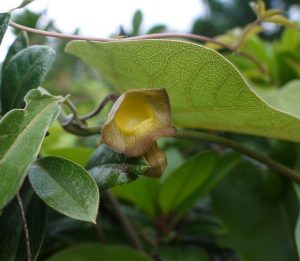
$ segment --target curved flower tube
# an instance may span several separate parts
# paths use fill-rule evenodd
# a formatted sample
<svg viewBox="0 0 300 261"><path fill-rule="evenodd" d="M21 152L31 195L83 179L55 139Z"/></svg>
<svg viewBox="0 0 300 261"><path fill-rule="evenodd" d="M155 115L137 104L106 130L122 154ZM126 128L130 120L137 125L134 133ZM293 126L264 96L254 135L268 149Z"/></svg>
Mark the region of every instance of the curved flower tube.
<svg viewBox="0 0 300 261"><path fill-rule="evenodd" d="M121 95L114 104L108 116L108 120L101 130L103 142L116 151L123 153L130 157L139 156L146 153L158 138L163 137L174 136L176 133L176 129L171 126L171 110L168 95L165 89L142 89L138 90L130 90Z"/></svg>

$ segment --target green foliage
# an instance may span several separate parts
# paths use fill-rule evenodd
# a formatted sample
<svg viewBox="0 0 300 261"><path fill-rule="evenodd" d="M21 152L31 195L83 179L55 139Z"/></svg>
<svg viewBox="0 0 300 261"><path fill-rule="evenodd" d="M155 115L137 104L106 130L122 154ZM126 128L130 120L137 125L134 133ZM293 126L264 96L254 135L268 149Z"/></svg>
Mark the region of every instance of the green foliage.
<svg viewBox="0 0 300 261"><path fill-rule="evenodd" d="M1 96L2 111L5 113L12 109L17 108L22 108L24 104L24 97L29 90L39 87L44 80L52 65L55 58L55 51L49 47L43 46L32 46L22 50L15 55L8 64L2 73Z"/></svg>
<svg viewBox="0 0 300 261"><path fill-rule="evenodd" d="M119 185L125 184L135 180L141 175L146 174L150 167L147 163L144 158L127 158L124 154L118 153L103 144L99 146L92 156L87 166L88 171L94 178L101 192L109 188Z"/></svg>
<svg viewBox="0 0 300 261"><path fill-rule="evenodd" d="M8 24L10 19L10 13L0 13L0 45L2 41L2 40L7 29Z"/></svg>
<svg viewBox="0 0 300 261"><path fill-rule="evenodd" d="M89 261L98 261L100 256L102 261L112 261L110 260L119 261L124 261L128 260L133 261L151 261L152 259L148 256L138 251L131 249L127 247L115 245L116 246L102 246L98 244L81 244L83 245L78 245L65 250L56 254L48 259L46 261L63 261L65 260L80 261L84 260Z"/></svg>
<svg viewBox="0 0 300 261"><path fill-rule="evenodd" d="M287 260L299 260L294 240L294 232L299 205L292 187L275 174L270 172L262 171L256 166L248 162L242 162L234 171L233 173L227 176L213 192L213 204L216 212L228 228L229 232L220 238L222 245L236 249L243 260L255 260L259 261L270 260L278 261Z"/></svg>
<svg viewBox="0 0 300 261"><path fill-rule="evenodd" d="M146 40L142 41L113 42L109 43L94 43L82 41L74 41L68 44L67 51L81 58L90 65L97 69L106 81L110 82L119 92L134 88L167 88L172 108L173 120L176 126L185 127L201 128L252 134L285 139L295 141L300 141L300 122L297 118L270 107L254 93L234 66L216 52L196 44L186 42L166 40Z"/></svg>
<svg viewBox="0 0 300 261"><path fill-rule="evenodd" d="M34 162L28 171L29 178L34 190L41 199L52 208L70 217L80 220L96 223L96 219L98 211L99 199L99 193L96 184L89 174L83 168L71 161L62 158L49 156L38 160Z"/></svg>
<svg viewBox="0 0 300 261"><path fill-rule="evenodd" d="M25 246L26 244L24 235L23 222L20 207L17 199L15 199L5 208L0 220L0 259L5 261L8 260L26 260L27 258L26 250ZM21 190L20 197L26 213L26 222L27 220L29 234L32 257L36 258L40 249L44 236L46 221L46 206L41 201L33 192L31 188L27 185Z"/></svg>
<svg viewBox="0 0 300 261"><path fill-rule="evenodd" d="M133 30L132 28L132 35L138 35L139 33L143 18L143 15L141 11L139 10L137 10L134 15L133 17L132 26Z"/></svg>
<svg viewBox="0 0 300 261"><path fill-rule="evenodd" d="M25 96L26 107L23 109L17 109L9 112L0 120L0 145L0 175L1 179L6 181L0 184L0 209L4 207L14 196L20 187L26 174L26 172L31 163L35 160L39 152L43 140L49 127L59 114L60 110L60 105L63 100L63 98L59 96L53 96L46 94L39 90L32 90ZM16 164L16 159L18 160L18 164Z"/></svg>

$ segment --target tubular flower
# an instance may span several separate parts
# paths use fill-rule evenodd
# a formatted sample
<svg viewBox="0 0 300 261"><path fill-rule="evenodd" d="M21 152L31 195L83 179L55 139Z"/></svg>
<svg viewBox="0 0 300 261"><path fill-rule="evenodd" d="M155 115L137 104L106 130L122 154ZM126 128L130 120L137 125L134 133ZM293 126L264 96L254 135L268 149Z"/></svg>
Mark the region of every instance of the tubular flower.
<svg viewBox="0 0 300 261"><path fill-rule="evenodd" d="M143 155L151 168L146 175L154 177L160 177L167 164L167 159L163 151L158 148L156 141L161 137L174 136L176 132L175 128L171 126L171 112L169 100L167 93L165 89L144 89L140 90L131 90L121 95L114 104L108 116L107 122L102 128L102 138L103 142L117 152L123 153L129 157L134 157Z"/></svg>
<svg viewBox="0 0 300 261"><path fill-rule="evenodd" d="M169 100L167 93L165 89L144 89L140 90L130 90L121 95L114 104L108 116L108 120L102 129L102 136L103 142L116 151L123 153L130 157L139 156L147 152L157 139L161 137L174 136L176 132L175 128L171 126L171 112Z"/></svg>

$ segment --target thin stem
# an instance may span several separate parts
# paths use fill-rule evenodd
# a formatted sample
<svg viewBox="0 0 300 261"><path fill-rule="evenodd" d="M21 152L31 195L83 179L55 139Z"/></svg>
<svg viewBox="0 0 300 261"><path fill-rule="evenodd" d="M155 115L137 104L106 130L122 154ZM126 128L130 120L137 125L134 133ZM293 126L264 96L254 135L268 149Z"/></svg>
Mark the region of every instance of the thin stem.
<svg viewBox="0 0 300 261"><path fill-rule="evenodd" d="M202 42L210 42L218 45L230 51L234 52L238 49L224 43L213 38L208 37L200 35L191 34L177 33L162 33L145 35L125 38L104 38L85 36L59 33L40 30L28 27L18 24L12 21L8 24L13 27L27 32L46 36L51 37L64 39L71 40L81 40L101 42L109 42L119 40L124 40L122 41L131 40L153 39L172 38L181 38L194 40ZM236 53L250 60L257 65L260 70L264 73L265 69L261 65L257 59L253 56L247 53L243 52L238 52Z"/></svg>
<svg viewBox="0 0 300 261"><path fill-rule="evenodd" d="M101 221L100 220L98 217L100 216L98 215L96 224L95 225L95 229L97 233L99 239L102 244L107 244L107 240L105 236L104 232L100 224Z"/></svg>
<svg viewBox="0 0 300 261"><path fill-rule="evenodd" d="M122 226L132 244L135 248L141 251L144 251L144 248L133 226L128 218L122 211L120 207L118 202L112 193L111 190L106 190L105 193L106 197L114 211L115 214Z"/></svg>
<svg viewBox="0 0 300 261"><path fill-rule="evenodd" d="M280 174L297 182L300 182L300 173L297 172L266 156L248 148L235 141L219 136L211 134L188 130L178 130L177 136L181 138L189 138L196 139L217 144L227 147L231 148L247 156L260 162L267 166L271 169Z"/></svg>
<svg viewBox="0 0 300 261"><path fill-rule="evenodd" d="M105 106L109 101L115 102L119 96L120 95L114 94L109 94L102 100L96 109L92 112L84 116L80 117L81 118L79 119L84 121L89 119L95 116L101 112Z"/></svg>
<svg viewBox="0 0 300 261"><path fill-rule="evenodd" d="M17 193L17 199L19 207L21 212L21 216L23 221L24 235L25 237L26 247L27 261L32 261L32 257L30 243L29 232L27 223L26 218L26 217L23 205L22 200L19 193Z"/></svg>

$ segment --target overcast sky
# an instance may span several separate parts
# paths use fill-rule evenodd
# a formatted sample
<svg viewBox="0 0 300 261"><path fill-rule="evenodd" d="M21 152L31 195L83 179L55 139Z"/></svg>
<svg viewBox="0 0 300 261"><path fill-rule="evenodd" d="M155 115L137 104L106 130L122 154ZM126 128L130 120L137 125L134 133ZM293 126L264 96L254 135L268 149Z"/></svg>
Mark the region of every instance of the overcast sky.
<svg viewBox="0 0 300 261"><path fill-rule="evenodd" d="M102 37L106 37L113 33L117 33L120 25L122 25L130 30L132 17L134 13L137 9L141 9L144 15L143 28L148 29L153 25L161 23L168 26L169 31L180 32L186 32L192 27L192 22L204 12L201 0L187 0L183 1L167 0L108 0L104 1L96 0L73 1L67 0L36 0L28 6L31 11L38 11L47 10L47 16L55 21L56 26L64 32L69 33L73 32L76 28L80 28L81 33L86 35ZM0 0L0 12L4 12L18 6L23 0ZM5 51L13 39L12 34L6 34L0 49L0 61L3 59Z"/></svg>

